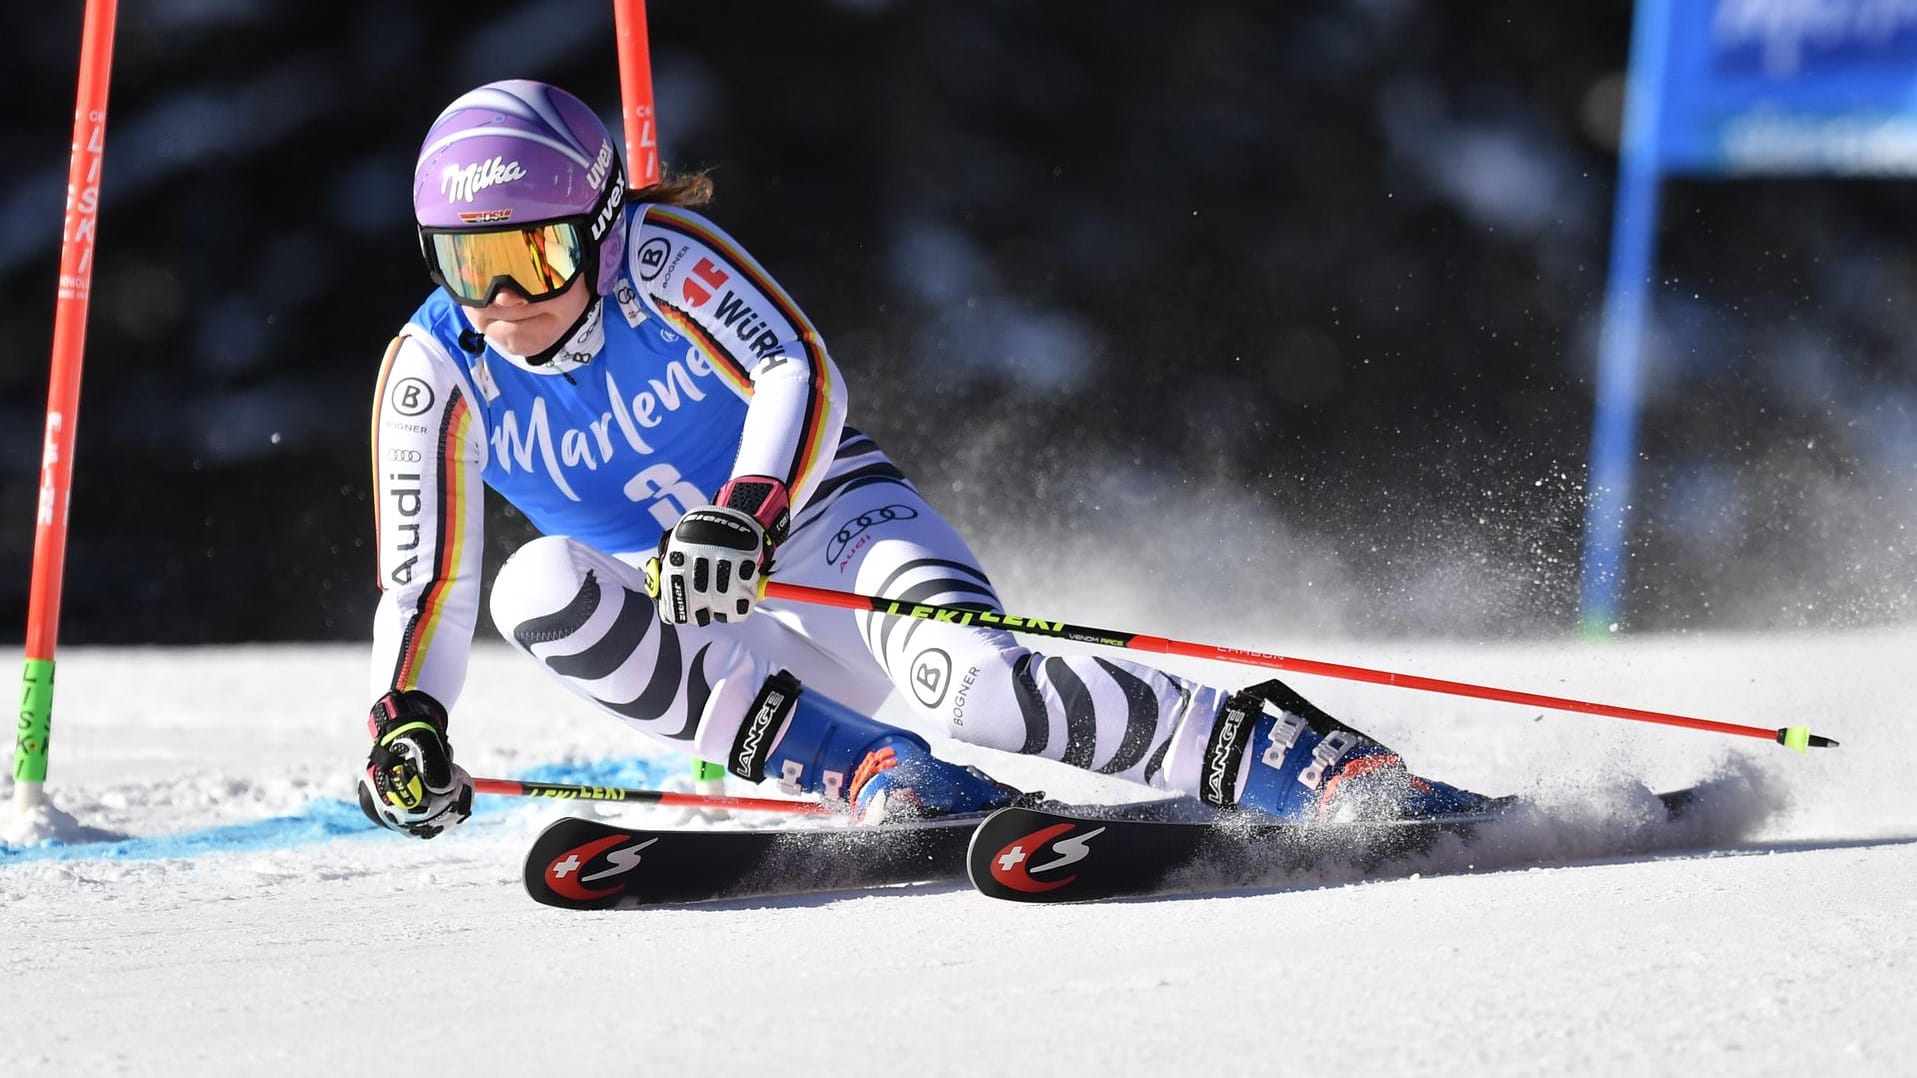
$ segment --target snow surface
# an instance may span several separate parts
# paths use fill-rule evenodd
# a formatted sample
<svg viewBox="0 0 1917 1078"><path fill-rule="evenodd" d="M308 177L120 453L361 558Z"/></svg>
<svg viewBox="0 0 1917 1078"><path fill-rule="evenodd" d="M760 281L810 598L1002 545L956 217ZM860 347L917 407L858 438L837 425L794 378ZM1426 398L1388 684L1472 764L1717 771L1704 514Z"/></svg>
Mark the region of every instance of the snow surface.
<svg viewBox="0 0 1917 1078"><path fill-rule="evenodd" d="M1721 636L1473 646L1337 641L1298 654L1773 727L1803 722L1845 745L1805 757L1749 740L1300 677L1305 694L1402 750L1417 770L1489 792L1523 791L1552 806L1552 824L1523 819L1510 848L1554 860L1543 868L1452 850L1385 880L1317 879L1250 892L1066 907L1003 904L951 885L671 910L578 914L533 905L519 886L523 848L545 820L580 807L489 798L471 825L429 844L368 830L348 799L364 750L363 652L350 646L68 651L60 657L50 795L80 825L124 840L0 848L0 1074L448 1074L546 1073L1141 1074L1916 1074L1917 814L1907 780L1917 737L1907 691L1917 627L1841 634ZM687 765L557 690L502 647L481 648L453 732L460 758L474 773L681 784ZM1136 795L1049 764L956 750L1006 777L1071 797ZM1662 788L1713 779L1710 809L1686 831L1652 827L1636 779ZM1256 676L1197 663L1173 666L1234 685ZM665 810L623 809L626 821L680 819Z"/></svg>

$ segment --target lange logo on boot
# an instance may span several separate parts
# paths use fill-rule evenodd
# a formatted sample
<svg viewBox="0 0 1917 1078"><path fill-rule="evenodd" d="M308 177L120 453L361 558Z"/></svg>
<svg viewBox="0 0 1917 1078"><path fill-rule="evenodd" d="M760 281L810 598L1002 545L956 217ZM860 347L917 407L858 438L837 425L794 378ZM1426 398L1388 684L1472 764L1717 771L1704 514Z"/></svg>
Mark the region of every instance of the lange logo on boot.
<svg viewBox="0 0 1917 1078"><path fill-rule="evenodd" d="M656 837L622 849L611 849L632 837L620 834L601 838L566 851L549 864L544 874L547 885L557 894L576 901L589 901L614 895L623 889L623 885L600 889L589 889L583 885L631 872L640 865L642 852L660 840ZM584 872L601 853L608 867L589 873Z"/></svg>
<svg viewBox="0 0 1917 1078"><path fill-rule="evenodd" d="M762 705L747 723L745 733L735 758L735 770L755 774L762 774L760 760L765 738L785 699L783 693L769 692Z"/></svg>
<svg viewBox="0 0 1917 1078"><path fill-rule="evenodd" d="M1074 830L1076 825L1065 823L1050 826L1022 837L1003 847L993 859L991 870L994 878L1008 888L1027 893L1044 893L1067 886L1077 879L1076 874L1059 879L1041 880L1033 879L1033 873L1049 873L1076 864L1090 855L1089 842L1106 830L1103 826L1073 837L1059 837ZM1034 854L1044 851L1048 843L1055 857L1040 864L1030 863Z"/></svg>
<svg viewBox="0 0 1917 1078"><path fill-rule="evenodd" d="M1236 794L1236 771L1243 749L1242 727L1248 717L1248 709L1234 697L1222 709L1206 748L1204 780L1200 800L1215 806L1228 807L1234 803Z"/></svg>
<svg viewBox="0 0 1917 1078"><path fill-rule="evenodd" d="M747 718L740 728L728 758L728 768L733 774L753 782L764 781L764 759L786 716L791 712L801 689L800 683L787 672L780 670L768 678L748 708Z"/></svg>

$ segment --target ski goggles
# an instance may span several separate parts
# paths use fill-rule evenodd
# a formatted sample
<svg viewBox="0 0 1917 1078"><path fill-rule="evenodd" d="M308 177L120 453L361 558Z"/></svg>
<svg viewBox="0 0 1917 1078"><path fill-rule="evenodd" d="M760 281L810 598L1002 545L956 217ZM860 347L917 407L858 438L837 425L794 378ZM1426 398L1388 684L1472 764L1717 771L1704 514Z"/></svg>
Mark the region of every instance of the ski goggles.
<svg viewBox="0 0 1917 1078"><path fill-rule="evenodd" d="M532 303L560 295L579 277L587 260L586 232L583 220L561 220L525 226L502 226L474 229L420 228L420 239L431 279L462 305L480 308L491 303L502 287L510 286Z"/></svg>

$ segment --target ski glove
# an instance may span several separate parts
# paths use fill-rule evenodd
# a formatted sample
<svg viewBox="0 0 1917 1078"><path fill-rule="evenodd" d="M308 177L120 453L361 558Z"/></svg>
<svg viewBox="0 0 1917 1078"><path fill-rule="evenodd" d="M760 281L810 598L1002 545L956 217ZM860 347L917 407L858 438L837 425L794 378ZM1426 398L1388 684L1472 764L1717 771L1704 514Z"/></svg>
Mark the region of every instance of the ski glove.
<svg viewBox="0 0 1917 1078"><path fill-rule="evenodd" d="M690 511L662 538L658 557L647 566L647 582L664 621L676 625L739 621L749 615L757 598L760 579L770 568L773 549L785 536L789 522L788 495L783 483L770 477L748 476L733 479L722 488L714 504Z"/></svg>
<svg viewBox="0 0 1917 1078"><path fill-rule="evenodd" d="M429 694L418 690L388 692L373 706L367 722L374 744L358 786L360 808L370 819L384 827L427 840L469 818L474 787L467 771L452 762L452 749L446 738L448 718L444 707Z"/></svg>

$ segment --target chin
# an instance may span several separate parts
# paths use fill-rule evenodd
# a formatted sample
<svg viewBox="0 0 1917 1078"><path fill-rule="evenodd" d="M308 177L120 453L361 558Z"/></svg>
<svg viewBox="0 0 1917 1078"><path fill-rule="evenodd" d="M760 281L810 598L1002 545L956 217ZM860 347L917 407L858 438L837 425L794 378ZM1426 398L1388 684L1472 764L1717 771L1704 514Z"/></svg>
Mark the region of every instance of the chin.
<svg viewBox="0 0 1917 1078"><path fill-rule="evenodd" d="M487 334L488 338L497 346L516 355L533 355L555 343L549 334L537 332L529 332L509 330Z"/></svg>

